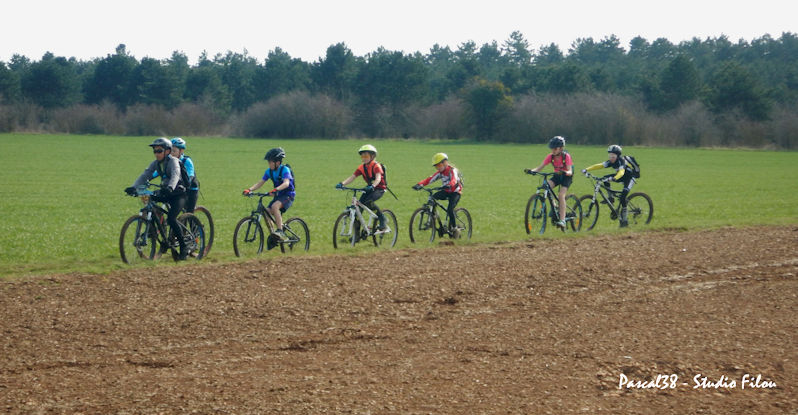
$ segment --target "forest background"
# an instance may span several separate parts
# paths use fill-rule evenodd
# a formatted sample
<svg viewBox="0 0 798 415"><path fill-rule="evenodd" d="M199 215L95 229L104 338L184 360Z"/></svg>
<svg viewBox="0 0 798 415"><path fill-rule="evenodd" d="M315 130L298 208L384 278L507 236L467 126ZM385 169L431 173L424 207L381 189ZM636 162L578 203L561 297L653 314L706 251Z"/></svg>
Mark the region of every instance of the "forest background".
<svg viewBox="0 0 798 415"><path fill-rule="evenodd" d="M798 36L790 33L734 42L724 36L673 43L662 37L651 42L641 37L633 38L625 49L614 35L595 42L592 38L578 38L565 53L556 43L533 51L522 33L515 31L501 44L495 41L481 45L469 41L452 48L435 44L427 53L378 50L356 57L344 42L329 46L324 57L310 63L293 57L278 47L261 60L245 51L199 57L193 66L183 52L175 51L169 59L137 58L121 43L111 55L86 61L46 54L38 60L15 54L8 62L0 62L0 132L30 132L148 136L201 135L276 138L427 138L502 142L541 143L554 134L567 136L569 143L714 147L719 146L788 149L798 148Z"/></svg>

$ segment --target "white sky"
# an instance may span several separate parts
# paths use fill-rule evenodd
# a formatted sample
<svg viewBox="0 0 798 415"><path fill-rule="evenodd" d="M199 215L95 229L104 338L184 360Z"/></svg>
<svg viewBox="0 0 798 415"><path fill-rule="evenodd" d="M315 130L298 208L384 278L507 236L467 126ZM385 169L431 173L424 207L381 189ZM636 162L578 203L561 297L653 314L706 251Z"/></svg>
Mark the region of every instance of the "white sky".
<svg viewBox="0 0 798 415"><path fill-rule="evenodd" d="M520 31L534 50L554 42L566 53L575 39L592 37L596 42L614 33L628 50L629 40L639 35L650 41L663 37L675 43L696 37L703 39L725 35L733 42L742 39L749 41L767 34L777 39L784 32L798 33L797 4L794 0L758 0L742 2L737 0L676 0L653 2L642 0L569 1L501 0L470 1L430 0L381 1L377 0L229 0L217 2L174 0L119 1L115 0L6 0L0 7L0 61L7 62L15 52L37 61L48 50L56 55L87 60L112 54L118 44L123 43L134 57L168 58L176 50L185 53L193 65L204 49L211 58L217 53L246 51L262 62L270 51L279 46L293 57L313 62L324 56L328 46L342 41L359 57L382 46L389 50L427 53L435 43L454 49L468 40L481 44L497 41L500 47L514 30Z"/></svg>

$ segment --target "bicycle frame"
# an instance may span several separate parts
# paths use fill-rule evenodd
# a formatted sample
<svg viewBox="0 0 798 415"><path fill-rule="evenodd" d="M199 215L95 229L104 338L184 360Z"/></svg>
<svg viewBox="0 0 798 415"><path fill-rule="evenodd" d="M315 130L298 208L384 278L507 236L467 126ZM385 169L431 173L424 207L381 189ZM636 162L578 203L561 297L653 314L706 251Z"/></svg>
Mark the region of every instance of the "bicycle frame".
<svg viewBox="0 0 798 415"><path fill-rule="evenodd" d="M274 217L266 207L263 202L263 198L269 196L273 195L269 193L251 193L247 196L259 196L258 205L255 210L252 210L251 215L255 222L259 222L262 216L267 224L267 228L272 232L276 227L276 221ZM288 239L283 241L278 241L280 244L300 242L301 238L294 233L285 222L283 228ZM251 243L250 235L255 239L255 233L248 228L245 234L245 240Z"/></svg>
<svg viewBox="0 0 798 415"><path fill-rule="evenodd" d="M364 192L366 189L358 188L352 188L342 187L341 190L349 190L353 192L351 205L345 208L344 212L349 212L349 219L347 229L350 235L352 234L354 228L354 224L356 220L360 222L361 226L366 230L367 234L366 236L370 236L388 231L389 230L383 231L372 232L374 224L378 218L376 213L375 213L359 201L357 197L357 192ZM363 214L363 210L368 213L368 219L367 221Z"/></svg>
<svg viewBox="0 0 798 415"><path fill-rule="evenodd" d="M441 204L438 200L433 197L433 192L445 189L441 187L430 189L424 188L420 189L428 192L428 201L424 204L428 209L429 216L427 226L431 227L436 225L436 223L431 223L437 218L437 225L435 228L442 237L442 230L449 234L448 228L444 226L441 216L437 214L437 207L447 212L447 208ZM447 224L448 222L448 212L447 214Z"/></svg>
<svg viewBox="0 0 798 415"><path fill-rule="evenodd" d="M552 217L553 223L557 221L559 217L559 203L558 199L554 195L554 189L550 185L548 179L549 177L554 175L556 173L542 173L538 172L537 174L543 176L543 178L541 186L538 186L536 193L539 194L543 191L543 196L549 203L551 210ZM567 220L568 218L564 219Z"/></svg>
<svg viewBox="0 0 798 415"><path fill-rule="evenodd" d="M595 176L587 172L585 176L595 181L594 188L593 201L597 201L597 195L600 195L602 199L610 209L611 215L616 216L619 214L620 208L620 196L622 191L613 190L605 187L604 184L607 180L603 178ZM610 199L607 194L611 195L617 199L619 204L617 209L610 201Z"/></svg>

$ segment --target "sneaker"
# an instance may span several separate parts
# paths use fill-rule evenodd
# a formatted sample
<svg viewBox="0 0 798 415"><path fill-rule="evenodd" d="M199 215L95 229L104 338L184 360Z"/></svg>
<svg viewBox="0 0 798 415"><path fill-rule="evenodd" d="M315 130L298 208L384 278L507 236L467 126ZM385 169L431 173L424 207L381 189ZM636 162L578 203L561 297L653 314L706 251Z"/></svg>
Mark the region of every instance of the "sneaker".
<svg viewBox="0 0 798 415"><path fill-rule="evenodd" d="M628 221L621 220L620 222L620 226L621 228L625 228L628 227Z"/></svg>
<svg viewBox="0 0 798 415"><path fill-rule="evenodd" d="M276 230L272 233L281 241L287 241L288 239L289 238L285 235L284 230L280 229Z"/></svg>
<svg viewBox="0 0 798 415"><path fill-rule="evenodd" d="M451 234L451 238L454 239L460 239L461 233L461 229L458 227L456 227L452 229Z"/></svg>
<svg viewBox="0 0 798 415"><path fill-rule="evenodd" d="M566 224L564 220L559 220L561 221L556 222L556 226L560 228L565 228Z"/></svg>

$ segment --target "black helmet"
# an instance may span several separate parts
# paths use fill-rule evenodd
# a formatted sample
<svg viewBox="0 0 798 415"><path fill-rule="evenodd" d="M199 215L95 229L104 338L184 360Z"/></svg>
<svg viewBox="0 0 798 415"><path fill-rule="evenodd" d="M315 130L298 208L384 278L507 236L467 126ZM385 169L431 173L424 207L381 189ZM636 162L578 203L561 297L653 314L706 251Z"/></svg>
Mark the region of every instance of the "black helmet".
<svg viewBox="0 0 798 415"><path fill-rule="evenodd" d="M266 154L264 159L270 161L282 161L282 159L286 156L285 152L282 148L278 147L279 148L273 148L269 150Z"/></svg>
<svg viewBox="0 0 798 415"><path fill-rule="evenodd" d="M156 147L158 146L162 147L167 150L170 150L172 146L172 142L168 139L164 137L161 137L156 139L148 146L152 147Z"/></svg>
<svg viewBox="0 0 798 415"><path fill-rule="evenodd" d="M554 136L549 142L548 146L551 150L552 149L565 146L565 138L561 136Z"/></svg>
<svg viewBox="0 0 798 415"><path fill-rule="evenodd" d="M621 156L622 152L622 150L621 146L617 145L610 145L607 150L608 153L613 153L617 155L617 156Z"/></svg>

